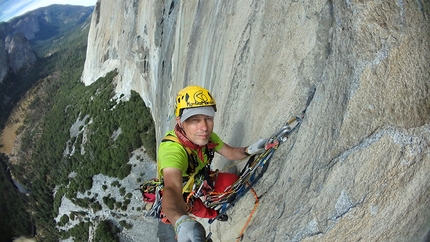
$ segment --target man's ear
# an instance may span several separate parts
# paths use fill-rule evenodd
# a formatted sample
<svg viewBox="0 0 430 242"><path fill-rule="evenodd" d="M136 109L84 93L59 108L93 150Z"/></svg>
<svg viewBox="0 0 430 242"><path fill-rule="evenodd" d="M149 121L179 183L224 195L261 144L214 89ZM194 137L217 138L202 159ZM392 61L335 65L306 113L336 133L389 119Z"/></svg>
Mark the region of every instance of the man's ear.
<svg viewBox="0 0 430 242"><path fill-rule="evenodd" d="M180 117L177 117L175 118L177 123L179 126L179 127L183 128L182 127L180 120Z"/></svg>

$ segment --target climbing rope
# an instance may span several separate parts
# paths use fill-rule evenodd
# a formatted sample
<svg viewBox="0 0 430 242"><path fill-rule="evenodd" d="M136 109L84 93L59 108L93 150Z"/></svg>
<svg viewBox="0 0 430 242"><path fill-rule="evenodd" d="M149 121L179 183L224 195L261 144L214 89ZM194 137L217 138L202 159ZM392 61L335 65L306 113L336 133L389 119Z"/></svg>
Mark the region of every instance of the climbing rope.
<svg viewBox="0 0 430 242"><path fill-rule="evenodd" d="M254 206L245 224L236 240L237 242L242 240L244 235L245 230L246 230L250 223L253 215L257 209L257 208L259 204L259 198L256 193L254 189L252 188L250 189L254 196L255 197L255 201Z"/></svg>

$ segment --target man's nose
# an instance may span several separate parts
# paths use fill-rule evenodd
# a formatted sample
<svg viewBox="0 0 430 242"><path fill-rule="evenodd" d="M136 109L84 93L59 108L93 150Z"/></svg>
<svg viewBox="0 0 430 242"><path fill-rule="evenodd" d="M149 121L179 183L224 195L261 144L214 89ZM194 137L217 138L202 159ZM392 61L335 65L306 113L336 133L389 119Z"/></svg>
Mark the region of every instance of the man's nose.
<svg viewBox="0 0 430 242"><path fill-rule="evenodd" d="M208 123L206 119L202 119L202 121L200 123L200 129L206 131L208 128Z"/></svg>

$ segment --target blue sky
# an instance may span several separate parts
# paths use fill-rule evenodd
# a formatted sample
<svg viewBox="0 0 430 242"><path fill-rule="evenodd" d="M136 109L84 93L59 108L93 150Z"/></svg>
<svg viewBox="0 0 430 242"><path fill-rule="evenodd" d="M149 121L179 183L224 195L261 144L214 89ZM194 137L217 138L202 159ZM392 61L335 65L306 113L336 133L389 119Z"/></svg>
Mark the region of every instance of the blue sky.
<svg viewBox="0 0 430 242"><path fill-rule="evenodd" d="M42 7L48 6L52 4L65 4L85 6L94 6L97 0L0 0L0 22L7 21L16 16L19 16L29 11Z"/></svg>

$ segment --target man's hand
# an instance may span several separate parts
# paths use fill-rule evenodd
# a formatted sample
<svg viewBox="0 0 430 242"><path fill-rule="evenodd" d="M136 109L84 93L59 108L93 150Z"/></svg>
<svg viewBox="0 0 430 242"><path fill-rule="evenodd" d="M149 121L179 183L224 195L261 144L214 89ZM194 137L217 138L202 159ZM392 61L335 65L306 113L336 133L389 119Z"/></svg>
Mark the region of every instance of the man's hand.
<svg viewBox="0 0 430 242"><path fill-rule="evenodd" d="M175 226L175 230L177 234L177 238L178 242L205 242L206 240L206 232L203 226L188 215L183 215L176 221Z"/></svg>
<svg viewBox="0 0 430 242"><path fill-rule="evenodd" d="M249 155L253 155L261 153L263 153L265 149L264 148L266 147L264 147L268 140L266 139L259 139L258 141L251 145L246 148L245 152Z"/></svg>

